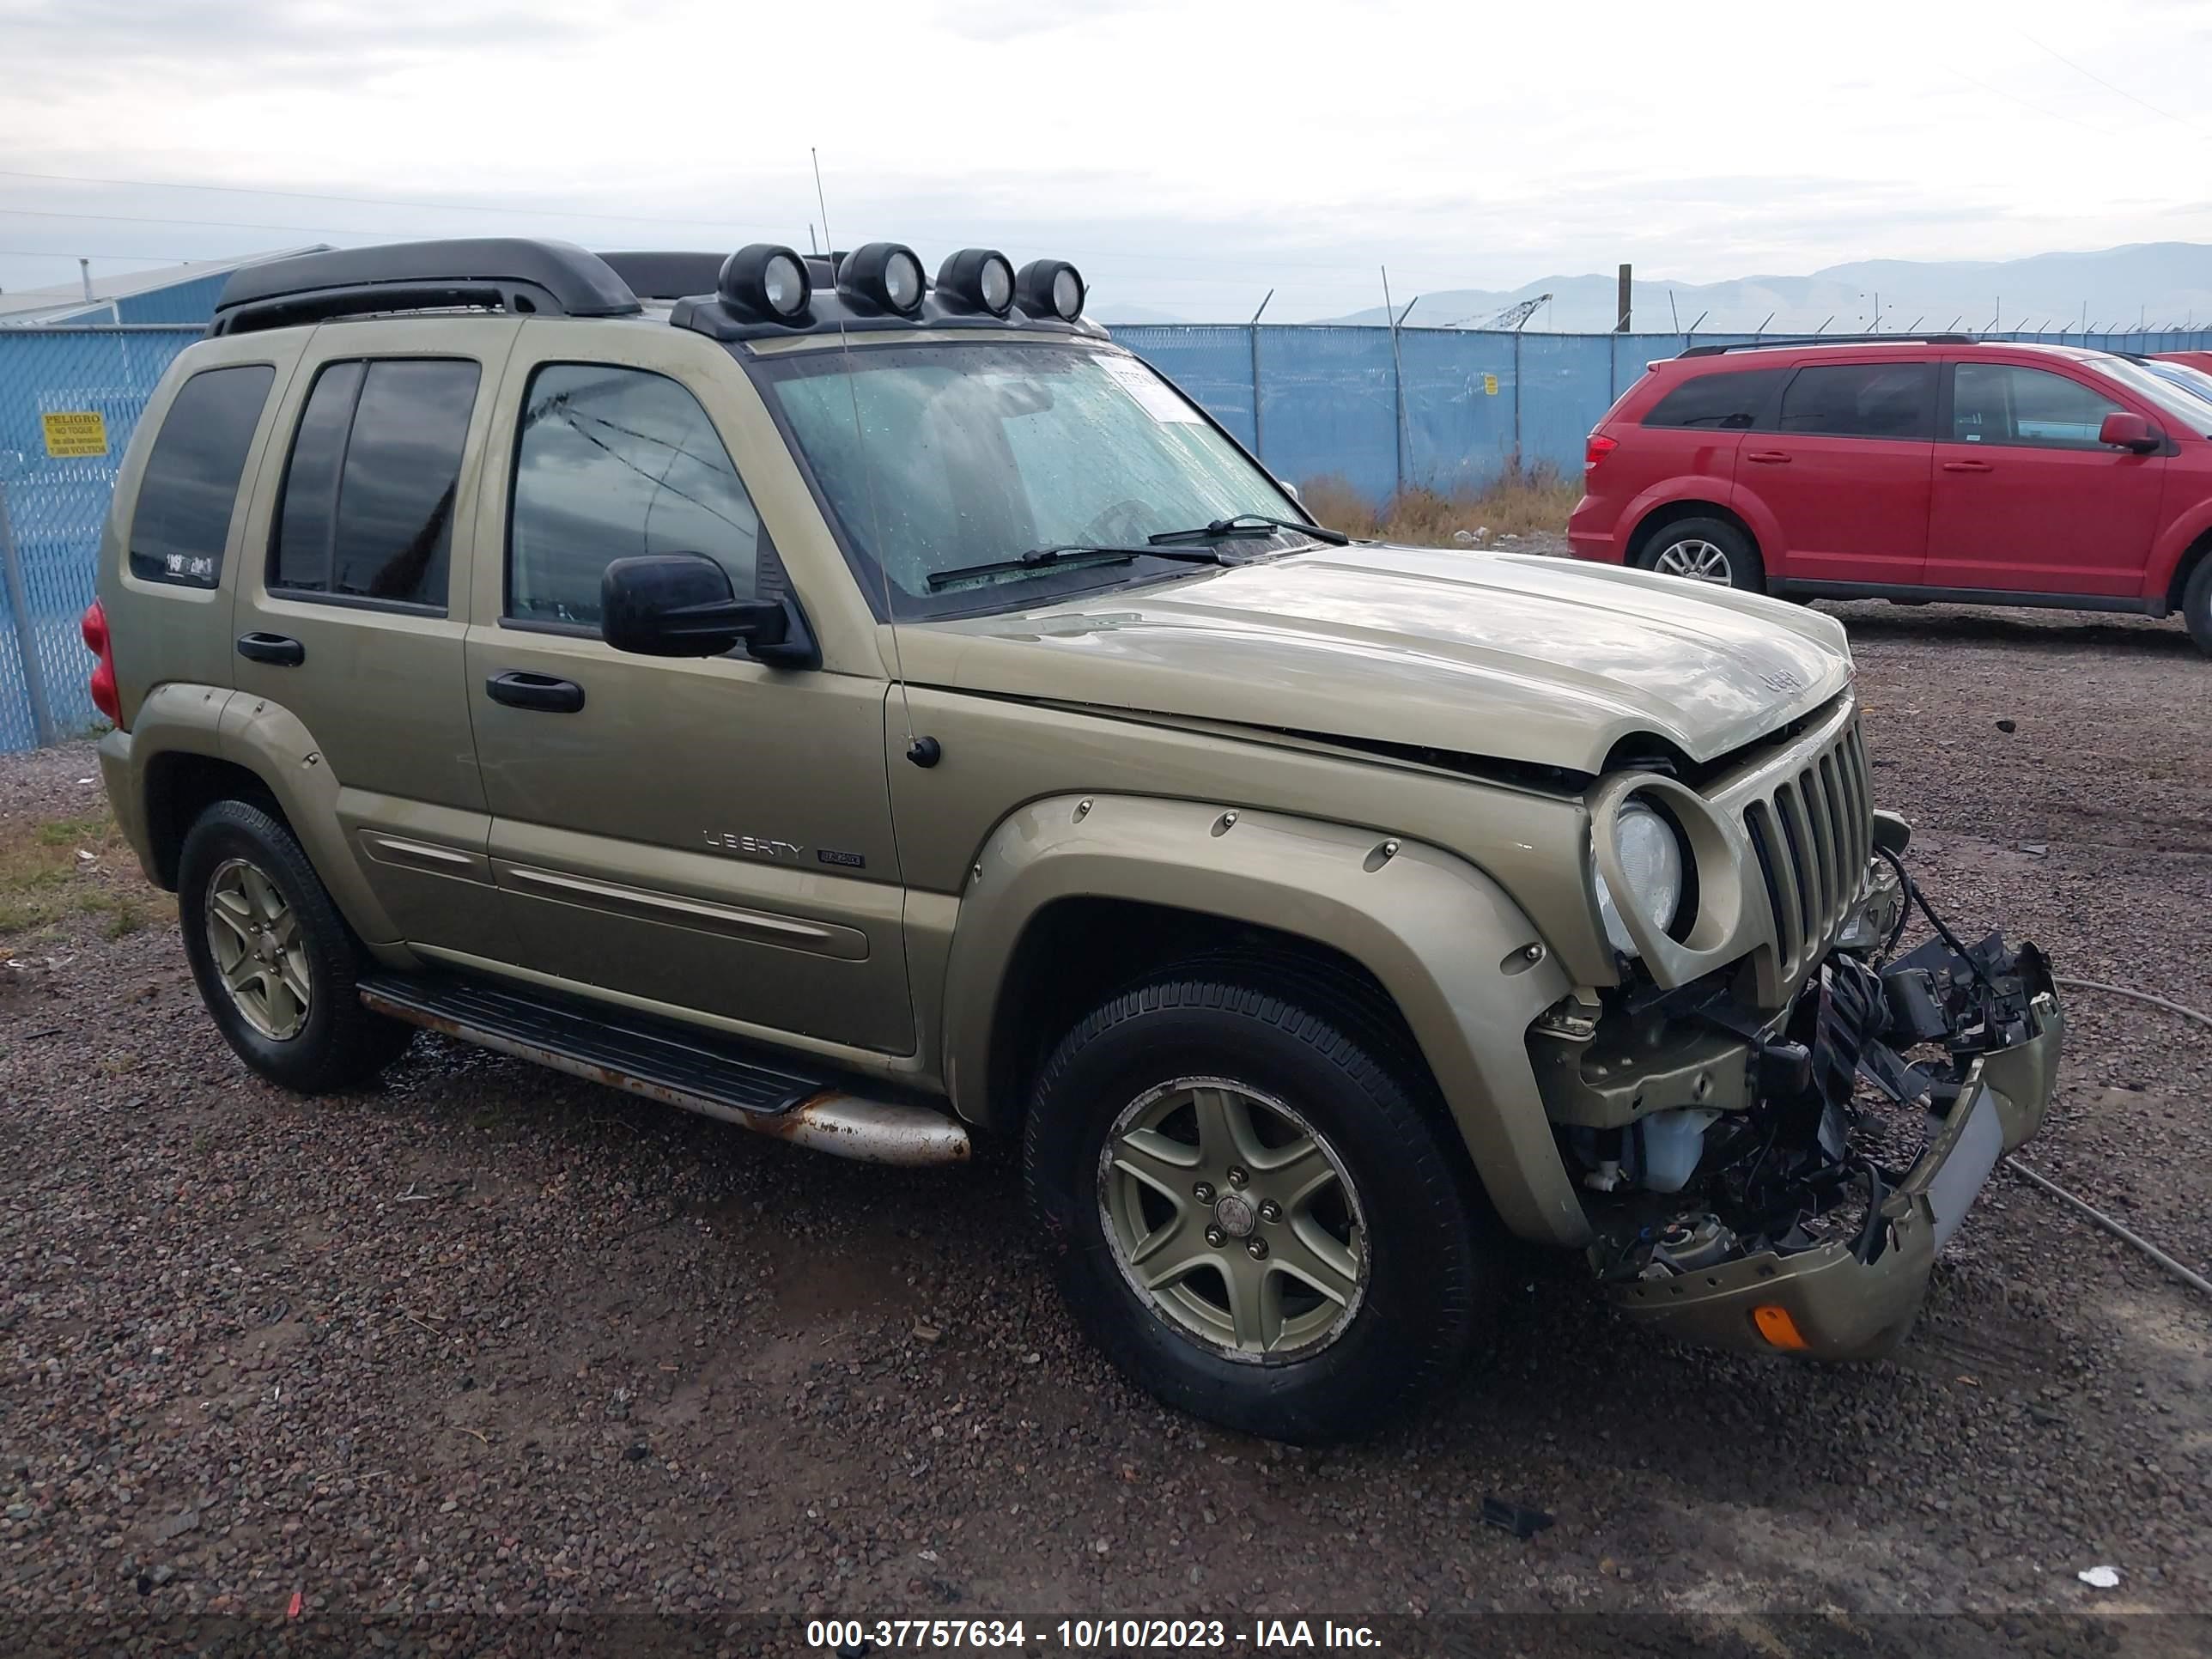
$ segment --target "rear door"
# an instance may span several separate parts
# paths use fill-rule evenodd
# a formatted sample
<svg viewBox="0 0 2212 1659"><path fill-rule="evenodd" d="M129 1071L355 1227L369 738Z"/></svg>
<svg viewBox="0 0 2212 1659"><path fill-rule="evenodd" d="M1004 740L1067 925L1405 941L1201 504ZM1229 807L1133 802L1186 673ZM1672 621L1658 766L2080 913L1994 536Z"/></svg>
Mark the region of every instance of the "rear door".
<svg viewBox="0 0 2212 1659"><path fill-rule="evenodd" d="M267 463L283 469L278 489L257 491L234 617L236 688L277 703L300 719L314 748L302 763L326 767L339 786L337 807L350 854L404 940L479 951L503 924L486 851L489 819L475 754L462 666L480 453L495 386L520 323L424 319L346 322L318 329L285 390Z"/></svg>
<svg viewBox="0 0 2212 1659"><path fill-rule="evenodd" d="M1935 586L2014 592L2130 598L2140 592L2159 522L2167 459L2108 447L2097 441L2103 419L2115 411L2142 413L2158 429L2163 419L2154 409L2120 401L2118 392L2069 365L2048 367L1963 359L1948 364L1948 412L1935 481L1927 580Z"/></svg>
<svg viewBox="0 0 2212 1659"><path fill-rule="evenodd" d="M1801 366L1784 386L1776 411L1745 438L1737 456L1736 484L1762 504L1780 533L1780 545L1762 550L1769 575L1784 580L1911 586L1922 581L1926 553L1938 374L1936 362L1860 360Z"/></svg>

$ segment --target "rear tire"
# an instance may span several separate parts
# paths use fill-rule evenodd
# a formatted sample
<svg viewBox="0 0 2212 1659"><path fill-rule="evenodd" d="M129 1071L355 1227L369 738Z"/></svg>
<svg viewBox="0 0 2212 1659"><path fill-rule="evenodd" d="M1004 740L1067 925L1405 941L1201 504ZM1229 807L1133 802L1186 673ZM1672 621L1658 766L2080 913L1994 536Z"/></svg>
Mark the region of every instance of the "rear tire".
<svg viewBox="0 0 2212 1659"><path fill-rule="evenodd" d="M1486 1205L1425 1073L1382 1045L1356 1038L1302 1004L1195 966L1116 994L1073 1027L1044 1066L1033 1090L1023 1151L1029 1203L1051 1247L1064 1295L1088 1336L1131 1380L1170 1406L1243 1432L1291 1442L1325 1443L1374 1431L1465 1364L1486 1331L1498 1266Z"/></svg>
<svg viewBox="0 0 2212 1659"><path fill-rule="evenodd" d="M1674 520L1651 535L1637 556L1637 564L1648 570L1755 592L1765 592L1765 576L1758 550L1749 537L1733 525L1713 517L1694 517Z"/></svg>
<svg viewBox="0 0 2212 1659"><path fill-rule="evenodd" d="M2212 657L2212 550L2201 556L2183 592L2182 614L2192 640L2202 653Z"/></svg>
<svg viewBox="0 0 2212 1659"><path fill-rule="evenodd" d="M301 1093L319 1093L366 1083L405 1049L415 1028L368 1011L358 1000L356 982L368 959L289 828L261 805L228 799L206 808L187 834L179 855L178 895L185 953L204 1000L226 1040L249 1067L264 1079Z"/></svg>

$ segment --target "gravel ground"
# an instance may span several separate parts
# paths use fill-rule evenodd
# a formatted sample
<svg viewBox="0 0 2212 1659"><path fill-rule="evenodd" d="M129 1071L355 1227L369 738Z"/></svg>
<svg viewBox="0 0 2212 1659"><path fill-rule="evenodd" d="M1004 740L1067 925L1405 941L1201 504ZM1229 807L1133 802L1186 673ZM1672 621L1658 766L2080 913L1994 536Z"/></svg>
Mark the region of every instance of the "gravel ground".
<svg viewBox="0 0 2212 1659"><path fill-rule="evenodd" d="M70 1632L162 1614L270 1620L480 1613L587 1646L611 1614L1424 1614L1571 1609L1712 1614L1742 1652L1807 1652L1779 1614L1982 1612L2045 1633L2069 1610L2212 1610L2212 1304L2002 1173L1941 1263L1923 1327L1893 1361L1826 1370L1716 1356L1632 1334L1582 1292L1573 1261L1528 1263L1490 1360L1417 1419L1360 1447L1308 1454L1202 1428L1133 1394L1075 1335L1029 1246L1010 1164L911 1173L838 1164L460 1046L426 1038L375 1093L306 1103L245 1074L204 1018L168 922L112 940L88 916L13 946L0 980L0 1631ZM2130 984L2211 1009L2212 671L2173 624L1867 605L1837 608L1853 629L1881 799L1916 818L1917 868L1948 915L2039 939L2067 974ZM2212 1036L2152 1009L2075 993L2058 1103L2027 1159L2203 1270L2212 1268ZM87 810L90 752L0 757L0 836ZM1478 1522L1486 1493L1550 1510L1557 1523L1525 1543ZM76 878L128 888L139 878L103 858ZM2077 1571L2117 1565L2118 1589L2090 1590Z"/></svg>

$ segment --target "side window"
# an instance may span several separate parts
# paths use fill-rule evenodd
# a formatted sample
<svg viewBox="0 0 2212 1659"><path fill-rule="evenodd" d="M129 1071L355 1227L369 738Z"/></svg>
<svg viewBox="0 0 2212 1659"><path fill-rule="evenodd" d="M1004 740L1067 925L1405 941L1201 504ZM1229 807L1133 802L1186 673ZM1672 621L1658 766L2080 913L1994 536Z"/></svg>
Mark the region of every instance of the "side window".
<svg viewBox="0 0 2212 1659"><path fill-rule="evenodd" d="M481 372L471 361L392 359L328 363L319 373L300 420L284 481L268 576L270 588L290 594L372 599L442 610L446 605L454 502L465 438Z"/></svg>
<svg viewBox="0 0 2212 1659"><path fill-rule="evenodd" d="M1776 426L1784 433L1900 439L1924 439L1932 436L1936 365L1925 363L1848 363L1811 366L1800 370L1784 391Z"/></svg>
<svg viewBox="0 0 2212 1659"><path fill-rule="evenodd" d="M1961 442L2094 449L2100 448L2098 437L2105 416L2123 410L2123 406L2073 379L2048 371L2011 365L1961 362L1955 367L1951 436Z"/></svg>
<svg viewBox="0 0 2212 1659"><path fill-rule="evenodd" d="M130 571L143 580L204 587L216 586L243 465L275 375L273 367L256 364L204 370L189 379L173 400L147 462L135 505L128 539Z"/></svg>
<svg viewBox="0 0 2212 1659"><path fill-rule="evenodd" d="M1778 369L1697 373L1667 393L1644 419L1643 425L1653 427L1741 430L1751 427L1770 402L1773 390L1787 371Z"/></svg>
<svg viewBox="0 0 2212 1659"><path fill-rule="evenodd" d="M600 619L601 578L607 564L617 557L678 551L703 553L725 566L739 596L756 593L761 526L748 494L704 410L682 384L654 373L599 364L548 364L534 371L526 392L517 450L509 537L507 615L514 619L596 627Z"/></svg>

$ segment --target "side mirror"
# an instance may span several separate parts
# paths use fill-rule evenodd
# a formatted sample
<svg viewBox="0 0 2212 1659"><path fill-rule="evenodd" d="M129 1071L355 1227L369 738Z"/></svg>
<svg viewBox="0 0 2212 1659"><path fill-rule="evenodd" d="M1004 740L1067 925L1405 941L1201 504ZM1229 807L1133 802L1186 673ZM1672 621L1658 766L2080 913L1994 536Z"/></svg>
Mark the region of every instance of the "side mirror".
<svg viewBox="0 0 2212 1659"><path fill-rule="evenodd" d="M739 600L724 567L701 553L629 556L610 562L602 577L601 636L607 644L622 651L662 657L702 657L723 654L741 643L773 647L785 643L790 632L790 617L781 601Z"/></svg>
<svg viewBox="0 0 2212 1659"><path fill-rule="evenodd" d="M2148 453L2161 447L2162 437L2142 416L2130 412L2115 412L2104 417L2099 434L2099 441L2103 445L2126 449L2136 453Z"/></svg>

